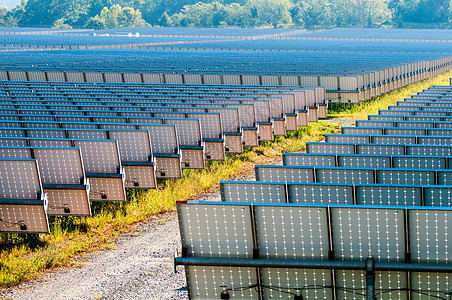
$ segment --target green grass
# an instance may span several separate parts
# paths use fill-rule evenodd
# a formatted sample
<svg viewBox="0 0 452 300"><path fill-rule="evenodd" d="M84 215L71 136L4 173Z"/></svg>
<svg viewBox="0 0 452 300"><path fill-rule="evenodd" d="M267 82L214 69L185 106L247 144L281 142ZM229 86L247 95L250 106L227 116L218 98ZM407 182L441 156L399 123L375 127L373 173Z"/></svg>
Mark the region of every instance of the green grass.
<svg viewBox="0 0 452 300"><path fill-rule="evenodd" d="M407 98L416 93L433 85L449 85L449 78L452 77L452 71L449 71L438 76L427 79L402 88L390 92L378 97L376 97L358 104L333 104L331 108L328 111L329 118L352 120L362 120L367 119L367 115L378 114L378 109L387 109L388 106L392 105L396 105L397 101L403 101L404 98Z"/></svg>
<svg viewBox="0 0 452 300"><path fill-rule="evenodd" d="M159 181L159 187L154 190L127 190L128 202L124 203L98 202L92 203L93 217L50 217L51 227L51 235L0 234L0 287L6 288L12 285L35 278L47 270L58 267L78 265L74 258L96 250L112 247L115 239L119 234L131 231L135 224L146 221L168 211L174 210L176 201L181 201L194 199L211 190L218 190L220 180L229 179L239 176L250 176L253 172L253 166L257 164L268 164L275 163L281 156L283 152L292 152L303 150L307 141L318 141L327 133L337 132L339 128L337 124L321 121L300 129L296 132L289 132L286 137L277 137L273 143L267 142L252 149L247 149L243 154L228 155L225 162L209 162L204 170L184 170L184 178L177 180L165 180Z"/></svg>

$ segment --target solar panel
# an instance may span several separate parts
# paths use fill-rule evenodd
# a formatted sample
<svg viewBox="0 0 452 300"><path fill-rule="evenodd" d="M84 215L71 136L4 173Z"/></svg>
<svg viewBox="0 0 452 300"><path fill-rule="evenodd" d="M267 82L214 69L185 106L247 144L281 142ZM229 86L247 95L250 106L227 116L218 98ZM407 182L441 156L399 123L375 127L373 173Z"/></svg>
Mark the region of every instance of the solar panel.
<svg viewBox="0 0 452 300"><path fill-rule="evenodd" d="M314 169L307 167L293 167L267 166L255 166L256 178L257 181L285 182L315 182Z"/></svg>
<svg viewBox="0 0 452 300"><path fill-rule="evenodd" d="M394 156L393 159L393 168L422 169L446 169L446 158L434 157L420 157L398 156Z"/></svg>
<svg viewBox="0 0 452 300"><path fill-rule="evenodd" d="M262 285L270 288L263 288L263 298L267 299L271 298L280 299L286 299L291 296L287 293L297 294L295 295L301 294L307 299L333 299L333 282L332 275L330 270L296 269L270 268L262 268L260 271Z"/></svg>
<svg viewBox="0 0 452 300"><path fill-rule="evenodd" d="M56 130L48 129L31 129L27 130L27 136L33 138L66 138L66 133L60 129L54 129Z"/></svg>
<svg viewBox="0 0 452 300"><path fill-rule="evenodd" d="M326 142L337 143L354 143L352 144L361 143L369 143L370 141L370 136L351 135L337 134L326 134L325 136L325 140Z"/></svg>
<svg viewBox="0 0 452 300"><path fill-rule="evenodd" d="M420 136L427 135L427 131L431 129L425 129L405 128L385 128L384 130L384 134L389 135L405 135Z"/></svg>
<svg viewBox="0 0 452 300"><path fill-rule="evenodd" d="M448 225L452 220L452 214L444 208L442 210L434 209L414 209L409 211L409 221L408 228L410 236L410 245L411 258L413 262L422 263L443 263L447 264L451 262L449 251L452 246L452 241L448 239L448 234L449 232Z"/></svg>
<svg viewBox="0 0 452 300"><path fill-rule="evenodd" d="M46 197L42 192L42 185L36 160L20 160L0 159L0 232L7 232L47 233L50 232L47 216L47 201Z"/></svg>
<svg viewBox="0 0 452 300"><path fill-rule="evenodd" d="M372 139L372 143L381 144L399 144L403 145L410 144L417 144L416 137L400 136L373 136Z"/></svg>
<svg viewBox="0 0 452 300"><path fill-rule="evenodd" d="M192 257L243 258L252 258L254 245L253 238L253 231L250 207L246 205L217 205L201 204L193 205L178 203L178 213L181 230L181 234L182 246L188 247L188 255Z"/></svg>
<svg viewBox="0 0 452 300"><path fill-rule="evenodd" d="M221 181L220 184L221 191L222 201L231 202L250 202L273 203L283 203L287 202L287 198L284 184L258 183L235 182L227 181Z"/></svg>
<svg viewBox="0 0 452 300"><path fill-rule="evenodd" d="M45 188L49 200L48 211L48 215L61 215L65 216L69 215L76 216L90 216L91 212L89 200L89 193L87 193L87 189L68 189L60 188L62 189L55 188L51 189L49 188Z"/></svg>
<svg viewBox="0 0 452 300"><path fill-rule="evenodd" d="M46 211L46 207L43 201L40 201L43 203L31 204L24 203L10 204L0 203L0 216L2 220L0 223L0 231L14 233L49 233L50 231Z"/></svg>
<svg viewBox="0 0 452 300"><path fill-rule="evenodd" d="M225 151L224 140L222 139L211 139L213 140L204 139L205 155L205 159L208 160L219 161L223 161L226 159L225 155Z"/></svg>
<svg viewBox="0 0 452 300"><path fill-rule="evenodd" d="M357 145L356 146L356 153L359 154L381 155L404 155L405 153L405 149L404 145L389 145L377 144L379 145L371 144L359 144Z"/></svg>
<svg viewBox="0 0 452 300"><path fill-rule="evenodd" d="M452 204L450 200L452 196L451 192L452 192L451 188L447 186L443 187L439 186L434 188L428 187L424 187L425 199L425 206L444 207L450 207Z"/></svg>
<svg viewBox="0 0 452 300"><path fill-rule="evenodd" d="M291 203L314 204L353 204L353 195L354 191L352 186L343 185L325 184L302 184L294 183L288 185L289 200Z"/></svg>
<svg viewBox="0 0 452 300"><path fill-rule="evenodd" d="M306 152L309 153L314 153L335 154L354 154L355 150L354 145L348 144L342 144L320 143L308 143L310 142L306 143Z"/></svg>
<svg viewBox="0 0 452 300"><path fill-rule="evenodd" d="M336 294L339 299L363 299L366 295L366 274L364 271L344 270L337 270L334 272L336 280ZM389 300L407 299L408 295L405 289L408 287L406 272L389 271L391 272L375 272L375 288L376 294Z"/></svg>
<svg viewBox="0 0 452 300"><path fill-rule="evenodd" d="M257 241L257 245L259 249L259 257L265 259L300 260L327 260L329 247L327 212L326 207L313 207L279 206L273 205L271 206L254 206L254 213Z"/></svg>
<svg viewBox="0 0 452 300"><path fill-rule="evenodd" d="M154 157L156 166L155 165L156 178L181 178L182 176L181 162L181 158L179 154L166 154L154 153Z"/></svg>
<svg viewBox="0 0 452 300"><path fill-rule="evenodd" d="M422 206L422 192L421 187L414 187L392 186L356 186L356 198L357 204L362 205L381 205L404 206Z"/></svg>
<svg viewBox="0 0 452 300"><path fill-rule="evenodd" d="M88 198L89 188L86 182L84 170L80 150L76 148L25 148L9 147L7 148L0 148L0 156L4 158L14 158L23 153L28 153L28 156L34 156L39 163L41 176L44 190L47 194L48 198L48 215L77 215L82 216L91 215L90 207Z"/></svg>
<svg viewBox="0 0 452 300"><path fill-rule="evenodd" d="M91 189L90 192L90 201L115 201L124 202L126 201L125 186L125 179L122 174L117 174L120 176L115 176L110 178L100 177L93 177L94 174L87 174L90 180Z"/></svg>
<svg viewBox="0 0 452 300"><path fill-rule="evenodd" d="M139 125L138 128L141 129L148 130L150 135L152 147L154 153L165 153L174 154L178 153L178 141L176 129L176 125Z"/></svg>
<svg viewBox="0 0 452 300"><path fill-rule="evenodd" d="M85 140L80 139L78 140L74 140L74 146L80 148L83 155L83 160L86 173L117 173L118 169L121 165L117 143L115 140L107 141Z"/></svg>
<svg viewBox="0 0 452 300"><path fill-rule="evenodd" d="M84 178L84 167L83 167L81 154L79 149L69 148L34 148L33 150L35 158L38 160L40 167L42 180L43 184L80 184L81 178Z"/></svg>
<svg viewBox="0 0 452 300"><path fill-rule="evenodd" d="M111 139L117 140L121 155L121 159L124 161L142 161L147 162L152 156L151 146L151 142L149 132L144 130L140 131L135 130L133 131L122 131L112 130L108 132Z"/></svg>
<svg viewBox="0 0 452 300"><path fill-rule="evenodd" d="M225 131L224 136L225 153L241 153L243 152L242 135L241 133L226 133Z"/></svg>
<svg viewBox="0 0 452 300"><path fill-rule="evenodd" d="M205 167L204 150L201 146L197 147L193 146L180 146L181 156L181 163L182 169L204 169Z"/></svg>
<svg viewBox="0 0 452 300"><path fill-rule="evenodd" d="M449 293L452 287L452 276L448 273L422 272L411 272L411 299L415 300L419 300L431 298L440 298L447 299Z"/></svg>
<svg viewBox="0 0 452 300"><path fill-rule="evenodd" d="M257 147L258 145L258 136L257 127L242 127L242 142L244 146L251 147ZM276 132L275 135L277 135Z"/></svg>
<svg viewBox="0 0 452 300"><path fill-rule="evenodd" d="M414 170L406 169L402 170L392 169L388 169L384 170L376 170L376 178L378 183L388 184L411 185L435 185L436 179L436 175L434 170Z"/></svg>
<svg viewBox="0 0 452 300"><path fill-rule="evenodd" d="M336 260L345 261L354 260L363 261L369 257L373 257L377 261L399 262L403 261L406 249L405 244L404 215L403 210L397 209L373 208L335 208L331 208L332 222L332 230Z"/></svg>
<svg viewBox="0 0 452 300"><path fill-rule="evenodd" d="M7 199L39 199L38 195L42 190L41 180L38 169L37 164L35 160L22 160L0 159L1 182L0 198Z"/></svg>
<svg viewBox="0 0 452 300"><path fill-rule="evenodd" d="M338 161L338 167L350 167L365 168L363 167L372 168L389 168L391 165L391 157L387 157L368 155L370 156L362 155L341 155L337 157Z"/></svg>
<svg viewBox="0 0 452 300"><path fill-rule="evenodd" d="M240 287L248 287L257 284L258 280L257 272L255 268L237 267L221 267L199 266L187 266L186 271L188 290L190 299L219 299L221 294L224 290L229 289L228 293L232 299L259 299L259 295L255 288L243 289Z"/></svg>
<svg viewBox="0 0 452 300"><path fill-rule="evenodd" d="M452 153L452 147L448 146L425 145L424 145L408 145L406 148L406 154L409 155L416 155L435 156L450 156Z"/></svg>
<svg viewBox="0 0 452 300"><path fill-rule="evenodd" d="M342 127L341 129L343 134L357 134L376 135L382 135L384 130L381 128L374 128L368 127L370 128L359 127L361 128L355 127Z"/></svg>
<svg viewBox="0 0 452 300"><path fill-rule="evenodd" d="M316 168L316 176L317 182L342 183L375 183L375 180L373 170L365 169L361 169L331 168Z"/></svg>
<svg viewBox="0 0 452 300"><path fill-rule="evenodd" d="M323 166L327 167L329 166L333 167L336 166L336 159L335 155L319 154L318 155L308 154L296 153L298 154L290 153L283 153L283 164L287 166Z"/></svg>

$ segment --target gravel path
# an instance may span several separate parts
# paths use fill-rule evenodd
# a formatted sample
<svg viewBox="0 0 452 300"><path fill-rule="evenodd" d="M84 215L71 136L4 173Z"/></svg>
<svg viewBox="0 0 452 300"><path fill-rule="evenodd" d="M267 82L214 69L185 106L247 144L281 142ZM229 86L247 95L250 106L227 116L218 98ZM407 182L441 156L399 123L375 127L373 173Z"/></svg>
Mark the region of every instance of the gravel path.
<svg viewBox="0 0 452 300"><path fill-rule="evenodd" d="M0 294L0 299L152 299L188 299L184 272L181 266L177 274L174 273L173 257L175 249L180 248L180 237L176 212L164 215L163 219L154 220L147 224L140 225L132 232L117 240L115 249L98 252L80 260L82 267L64 269L46 275L38 281L28 282Z"/></svg>

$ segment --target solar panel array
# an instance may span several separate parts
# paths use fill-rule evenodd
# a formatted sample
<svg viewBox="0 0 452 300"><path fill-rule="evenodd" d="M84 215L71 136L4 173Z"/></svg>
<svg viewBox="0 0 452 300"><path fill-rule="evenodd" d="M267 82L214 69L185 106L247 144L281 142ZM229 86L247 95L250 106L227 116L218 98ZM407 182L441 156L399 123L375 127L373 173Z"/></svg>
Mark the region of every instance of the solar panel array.
<svg viewBox="0 0 452 300"><path fill-rule="evenodd" d="M0 54L0 80L39 81L155 83L261 85L296 86L325 86L327 94L326 100L336 102L355 103L450 70L452 61L450 46L451 30L435 31L368 29L334 29L308 34L304 30L215 28L125 28L92 32L80 31L9 31L4 28L3 42L0 46L5 48ZM57 49L59 51L40 51L48 48Z"/></svg>
<svg viewBox="0 0 452 300"><path fill-rule="evenodd" d="M173 84L75 83L55 82L2 81L0 85L0 159L36 159L42 181L42 193L46 195L45 215L82 216L91 216L90 201L126 201L125 188L140 189L156 188L158 178L182 178L184 169L203 169L208 161L224 161L227 153L241 153L245 147L258 146L260 141L273 141L274 135L284 135L289 131L326 117L325 93L323 88L312 87L304 88L299 87L285 88L258 86L239 87L226 85L216 86ZM21 215L19 223L4 219L3 225L14 224L26 232L30 226L18 226L32 221Z"/></svg>
<svg viewBox="0 0 452 300"><path fill-rule="evenodd" d="M178 208L182 245L182 255L176 258L176 264L185 266L190 299L222 298L239 299L269 298L292 299L301 296L307 299L372 299L376 295L385 299L447 299L452 285L449 250L452 245L448 235L451 218L452 173L451 168L452 130L446 121L441 119L448 110L446 105L442 105L440 110L430 110L428 115L416 115L416 120L399 119L431 107L438 101L445 101L452 92L451 86L435 86L417 94L422 100L414 96L387 110L381 110L378 116L369 116L369 121L356 121L357 127L343 127L343 133L326 135L325 142L307 143L306 153L284 153L282 166L256 166L256 181L221 181L221 202L197 202L179 203ZM385 112L405 112L399 115Z"/></svg>

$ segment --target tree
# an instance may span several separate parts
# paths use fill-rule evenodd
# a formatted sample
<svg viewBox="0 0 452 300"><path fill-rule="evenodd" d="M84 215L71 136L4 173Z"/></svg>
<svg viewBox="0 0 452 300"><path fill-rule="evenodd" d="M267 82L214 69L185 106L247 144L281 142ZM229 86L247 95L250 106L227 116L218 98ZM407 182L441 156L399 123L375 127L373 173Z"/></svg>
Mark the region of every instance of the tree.
<svg viewBox="0 0 452 300"><path fill-rule="evenodd" d="M140 11L130 7L125 7L123 8L118 4L110 6L110 8L106 7L103 8L99 15L90 18L86 24L87 27L91 26L99 28L119 28L126 27L147 26L146 22L142 18L142 16Z"/></svg>
<svg viewBox="0 0 452 300"><path fill-rule="evenodd" d="M324 27L328 27L332 25L332 16L331 5L329 0L302 0L296 2L294 7L292 10L292 17L294 21L297 25L309 28Z"/></svg>
<svg viewBox="0 0 452 300"><path fill-rule="evenodd" d="M73 28L69 25L64 23L66 20L63 18L59 18L61 19L56 20L53 24L52 28L63 29L70 29Z"/></svg>
<svg viewBox="0 0 452 300"><path fill-rule="evenodd" d="M237 3L232 3L230 4L225 6L224 9L224 26L231 26L246 27L250 26L251 18L251 13L250 9Z"/></svg>
<svg viewBox="0 0 452 300"><path fill-rule="evenodd" d="M290 25L292 22L292 18L290 12L293 7L293 2L290 0L248 0L250 1L246 4L257 11L257 18L255 19L256 25L261 26L271 26L275 28L278 27L282 27Z"/></svg>
<svg viewBox="0 0 452 300"><path fill-rule="evenodd" d="M211 27L218 26L222 20L221 19L221 13L217 13L223 10L224 6L219 2L207 3L203 3L199 2L193 5L185 5L181 12L172 16L171 22L177 26L192 27Z"/></svg>
<svg viewBox="0 0 452 300"><path fill-rule="evenodd" d="M97 30L105 29L106 28L105 24L103 20L101 20L99 16L94 16L96 17L92 17L86 22L85 27Z"/></svg>
<svg viewBox="0 0 452 300"><path fill-rule="evenodd" d="M358 27L380 27L384 25L389 26L391 21L392 13L388 6L387 0L335 0L332 4L331 13L332 11L335 25L345 27L345 26Z"/></svg>

